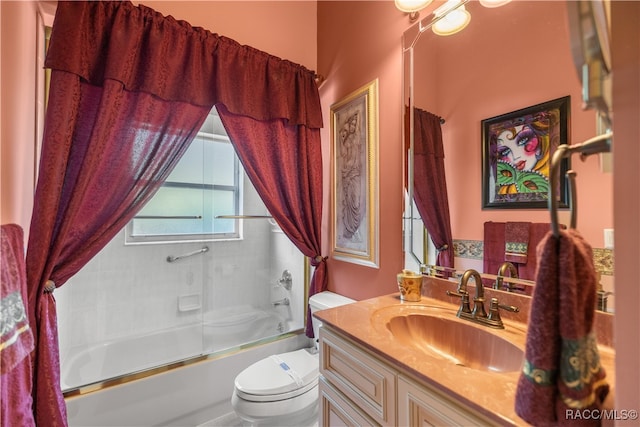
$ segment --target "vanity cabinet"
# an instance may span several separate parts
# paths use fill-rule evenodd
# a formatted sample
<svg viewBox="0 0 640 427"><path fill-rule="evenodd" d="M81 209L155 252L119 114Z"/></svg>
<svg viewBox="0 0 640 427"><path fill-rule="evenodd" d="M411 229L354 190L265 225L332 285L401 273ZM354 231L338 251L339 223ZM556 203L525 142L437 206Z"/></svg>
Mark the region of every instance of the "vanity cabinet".
<svg viewBox="0 0 640 427"><path fill-rule="evenodd" d="M455 401L429 387L377 356L372 352L353 342L336 330L323 324L320 330L320 426L326 427L343 426L366 426L379 425L383 426L472 425L477 426L494 424Z"/></svg>
<svg viewBox="0 0 640 427"><path fill-rule="evenodd" d="M320 330L320 372L324 381L320 381L321 409L322 425L334 425L329 422L332 417L322 417L327 414L324 409L340 404L343 412L349 414L354 412L360 415L362 421L371 419L375 424L368 422L364 425L396 426L396 371L380 361L370 353L351 343L346 339L334 331L322 326ZM323 394L334 396L334 402L325 402Z"/></svg>

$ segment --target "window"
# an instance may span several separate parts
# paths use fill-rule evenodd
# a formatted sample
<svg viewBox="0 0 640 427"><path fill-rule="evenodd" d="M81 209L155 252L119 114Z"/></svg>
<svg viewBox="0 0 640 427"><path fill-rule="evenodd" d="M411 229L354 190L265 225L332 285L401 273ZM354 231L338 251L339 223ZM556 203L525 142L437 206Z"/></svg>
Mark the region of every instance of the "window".
<svg viewBox="0 0 640 427"><path fill-rule="evenodd" d="M242 195L242 176L240 163L214 107L197 136L160 189L128 225L126 235L128 243L187 241L208 241L218 239L240 238L239 221L233 218L218 218L222 216L240 216Z"/></svg>

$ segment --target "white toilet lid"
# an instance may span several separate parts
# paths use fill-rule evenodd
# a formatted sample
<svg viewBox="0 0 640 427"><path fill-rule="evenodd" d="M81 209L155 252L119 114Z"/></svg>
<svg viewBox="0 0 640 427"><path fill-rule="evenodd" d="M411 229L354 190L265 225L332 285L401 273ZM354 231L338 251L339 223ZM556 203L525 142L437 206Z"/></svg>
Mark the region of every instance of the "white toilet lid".
<svg viewBox="0 0 640 427"><path fill-rule="evenodd" d="M305 348L296 351L270 356L251 365L240 373L235 380L235 389L242 395L266 396L287 393L304 388L317 381L319 374L319 363L317 355L312 355Z"/></svg>

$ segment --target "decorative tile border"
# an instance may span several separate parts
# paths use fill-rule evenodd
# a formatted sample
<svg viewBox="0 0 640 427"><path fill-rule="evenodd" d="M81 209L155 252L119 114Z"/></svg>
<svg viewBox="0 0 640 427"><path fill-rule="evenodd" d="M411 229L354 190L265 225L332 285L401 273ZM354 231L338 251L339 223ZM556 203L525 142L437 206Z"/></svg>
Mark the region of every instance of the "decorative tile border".
<svg viewBox="0 0 640 427"><path fill-rule="evenodd" d="M594 262L597 271L604 275L614 276L614 255L613 250L609 249L593 248Z"/></svg>
<svg viewBox="0 0 640 427"><path fill-rule="evenodd" d="M483 241L471 240L454 240L454 256L462 258L481 260L483 259L483 250L484 248ZM604 275L614 276L614 261L613 250L609 249L593 248L594 264L597 271Z"/></svg>
<svg viewBox="0 0 640 427"><path fill-rule="evenodd" d="M483 260L483 241L469 240L454 240L453 244L454 246L454 256L463 258Z"/></svg>

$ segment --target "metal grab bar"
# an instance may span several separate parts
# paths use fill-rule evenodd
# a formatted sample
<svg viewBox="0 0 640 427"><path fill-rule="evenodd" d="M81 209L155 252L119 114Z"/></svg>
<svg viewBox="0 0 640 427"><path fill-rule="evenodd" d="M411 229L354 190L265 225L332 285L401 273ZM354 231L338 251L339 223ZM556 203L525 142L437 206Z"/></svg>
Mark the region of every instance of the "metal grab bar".
<svg viewBox="0 0 640 427"><path fill-rule="evenodd" d="M195 255L202 253L208 252L209 251L209 247L208 246L204 246L204 247L198 250L185 254L177 256L170 256L172 255L167 256L166 261L169 263L175 262L175 261Z"/></svg>
<svg viewBox="0 0 640 427"><path fill-rule="evenodd" d="M563 144L558 146L552 157L550 172L550 179L548 205L551 217L551 226L554 236L559 237L558 210L558 189L559 169L562 159L571 155L576 152L579 152L582 159L588 155L607 152L611 151L611 144L613 136L612 131L604 134L594 137L580 144L570 145ZM565 173L569 179L570 199L569 207L571 212L570 228L576 228L577 220L577 195L575 178L576 174L574 170L570 170Z"/></svg>

